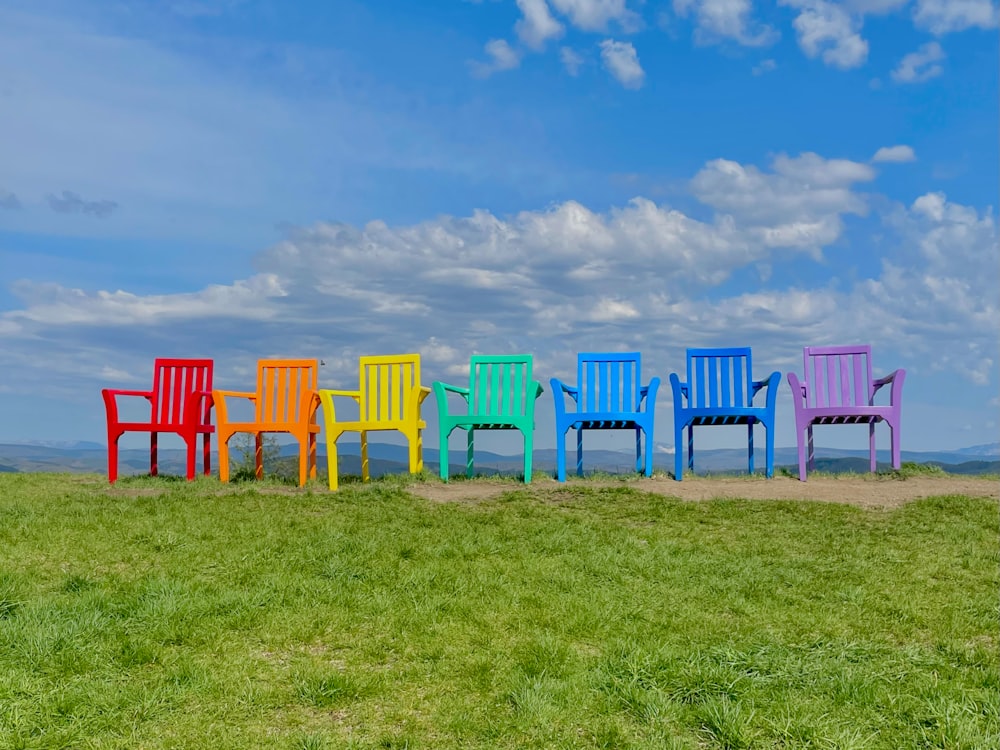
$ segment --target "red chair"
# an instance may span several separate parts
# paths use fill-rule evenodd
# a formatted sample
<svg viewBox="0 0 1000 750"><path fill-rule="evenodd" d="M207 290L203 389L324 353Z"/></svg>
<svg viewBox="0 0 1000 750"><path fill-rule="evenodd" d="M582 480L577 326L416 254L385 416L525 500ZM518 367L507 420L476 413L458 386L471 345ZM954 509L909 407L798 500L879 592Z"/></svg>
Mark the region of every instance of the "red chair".
<svg viewBox="0 0 1000 750"><path fill-rule="evenodd" d="M175 433L185 441L187 449L186 479L193 480L195 476L197 439L200 434L203 438L203 462L205 475L210 474L210 436L216 429L209 423L213 403L211 393L213 385L213 361L208 359L155 359L153 383L151 391L101 389L107 413L108 443L108 468L109 482L115 483L118 472L118 440L124 432L150 432L150 475L156 476L158 472L157 457L157 437L160 432ZM122 422L118 419L118 396L141 397L150 401L151 415L149 422Z"/></svg>

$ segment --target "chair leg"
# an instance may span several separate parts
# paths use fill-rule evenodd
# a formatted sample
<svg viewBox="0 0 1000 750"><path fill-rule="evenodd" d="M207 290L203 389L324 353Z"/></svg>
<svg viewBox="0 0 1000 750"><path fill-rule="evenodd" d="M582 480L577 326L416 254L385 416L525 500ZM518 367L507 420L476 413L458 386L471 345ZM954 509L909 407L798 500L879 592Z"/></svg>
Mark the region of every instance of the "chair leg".
<svg viewBox="0 0 1000 750"><path fill-rule="evenodd" d="M309 435L298 438L299 450L299 487L304 487L306 483L309 470Z"/></svg>
<svg viewBox="0 0 1000 750"><path fill-rule="evenodd" d="M370 480L369 466L367 432L364 430L360 430L360 445L361 467L362 481L366 482Z"/></svg>
<svg viewBox="0 0 1000 750"><path fill-rule="evenodd" d="M556 442L557 460L557 481L562 482L566 482L566 431L561 430L557 424L557 438Z"/></svg>
<svg viewBox="0 0 1000 750"><path fill-rule="evenodd" d="M648 428L644 429L645 435L645 476L651 477L653 472L653 429L651 424Z"/></svg>
<svg viewBox="0 0 1000 750"><path fill-rule="evenodd" d="M869 423L870 443L870 469L871 473L876 473L877 469L875 427L876 423L873 421Z"/></svg>
<svg viewBox="0 0 1000 750"><path fill-rule="evenodd" d="M684 447L683 438L684 428L682 424L678 424L675 416L675 441L675 466L674 477L676 481L681 481L683 476L683 469Z"/></svg>
<svg viewBox="0 0 1000 750"><path fill-rule="evenodd" d="M203 433L203 472L205 476L210 476L211 472L211 462L210 453L211 437L209 433Z"/></svg>
<svg viewBox="0 0 1000 750"><path fill-rule="evenodd" d="M113 484L117 480L118 472L118 440L121 433L116 434L109 431L108 436L108 473L109 483Z"/></svg>
<svg viewBox="0 0 1000 750"><path fill-rule="evenodd" d="M899 422L897 417L897 422L887 422L890 429L891 452L892 458L892 467L896 470L901 469L901 454Z"/></svg>
<svg viewBox="0 0 1000 750"><path fill-rule="evenodd" d="M449 462L448 439L450 432L443 424L439 428L439 474L442 480L446 482L449 480Z"/></svg>
<svg viewBox="0 0 1000 750"><path fill-rule="evenodd" d="M635 454L636 452L635 469L636 473L641 473L644 469L641 454L641 448L642 438L641 429L637 427L635 430Z"/></svg>
<svg viewBox="0 0 1000 750"><path fill-rule="evenodd" d="M230 478L229 453L229 440L233 434L227 434L220 431L218 435L219 471L219 477L221 482L228 483Z"/></svg>
<svg viewBox="0 0 1000 750"><path fill-rule="evenodd" d="M584 474L583 451L583 439L584 431L581 425L576 431L576 475L582 477Z"/></svg>
<svg viewBox="0 0 1000 750"><path fill-rule="evenodd" d="M154 432L150 432L150 476L158 476L158 433Z"/></svg>
<svg viewBox="0 0 1000 750"><path fill-rule="evenodd" d="M688 424L688 468L693 474L694 468L694 453L693 424Z"/></svg>
<svg viewBox="0 0 1000 750"><path fill-rule="evenodd" d="M755 470L754 459L754 422L752 418L748 422L747 429L748 427L748 474L753 475Z"/></svg>
<svg viewBox="0 0 1000 750"><path fill-rule="evenodd" d="M815 471L815 454L813 430L813 425L809 424L806 429L807 435L807 463L809 471Z"/></svg>
<svg viewBox="0 0 1000 750"><path fill-rule="evenodd" d="M309 459L309 479L317 479L317 434L311 432L308 437Z"/></svg>
<svg viewBox="0 0 1000 750"><path fill-rule="evenodd" d="M411 474L417 474L423 470L422 443L422 431L417 429L408 437L409 449L409 469Z"/></svg>
<svg viewBox="0 0 1000 750"><path fill-rule="evenodd" d="M773 478L774 474L774 427L773 422L765 422L764 425L766 432L765 472L766 478Z"/></svg>
<svg viewBox="0 0 1000 750"><path fill-rule="evenodd" d="M197 451L198 438L197 433L192 433L185 435L181 435L185 442L186 464L186 472L185 476L187 481L193 481L196 475Z"/></svg>
<svg viewBox="0 0 1000 750"><path fill-rule="evenodd" d="M522 432L524 439L524 484L530 484L532 473L532 465L533 443L532 434L526 430Z"/></svg>
<svg viewBox="0 0 1000 750"><path fill-rule="evenodd" d="M258 481L262 479L264 471L263 462L263 433L257 432L255 435L255 477Z"/></svg>
<svg viewBox="0 0 1000 750"><path fill-rule="evenodd" d="M471 425L467 431L467 447L466 470L466 477L471 479L474 475L474 429Z"/></svg>
<svg viewBox="0 0 1000 750"><path fill-rule="evenodd" d="M797 426L797 441L798 453L799 475L800 481L805 482L807 475L807 459L806 430L809 430L809 439L808 441L811 445L811 429L807 427Z"/></svg>
<svg viewBox="0 0 1000 750"><path fill-rule="evenodd" d="M336 491L339 485L338 466L337 439L338 441L340 434L327 433L327 455L328 477L328 486L331 491Z"/></svg>

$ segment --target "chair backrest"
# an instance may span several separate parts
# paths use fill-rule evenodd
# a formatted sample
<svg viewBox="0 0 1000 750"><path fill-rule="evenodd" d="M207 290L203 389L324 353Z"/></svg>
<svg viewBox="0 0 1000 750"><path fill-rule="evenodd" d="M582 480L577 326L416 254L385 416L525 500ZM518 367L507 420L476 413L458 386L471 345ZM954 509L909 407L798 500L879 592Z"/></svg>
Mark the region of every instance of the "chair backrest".
<svg viewBox="0 0 1000 750"><path fill-rule="evenodd" d="M528 410L533 404L535 393L528 391L532 378L532 363L533 359L531 355L512 355L510 356L472 356L470 362L470 414L487 417L516 417L525 416Z"/></svg>
<svg viewBox="0 0 1000 750"><path fill-rule="evenodd" d="M420 354L405 354L403 355L367 356L360 358L360 417L363 421L374 422L398 422L404 420L409 412L414 394L414 387L420 385Z"/></svg>
<svg viewBox="0 0 1000 750"><path fill-rule="evenodd" d="M871 345L853 345L849 346L825 346L803 347L804 377L807 393L807 407L814 408L843 407L868 405L871 396L872 382Z"/></svg>
<svg viewBox="0 0 1000 750"><path fill-rule="evenodd" d="M751 389L752 357L750 347L733 348L699 348L687 350L687 381L690 390L689 407L701 409L707 408L728 409L751 407L753 393Z"/></svg>
<svg viewBox="0 0 1000 750"><path fill-rule="evenodd" d="M308 417L301 412L309 408L309 404L303 401L303 394L307 391L316 391L318 379L318 361L314 359L273 359L258 361L256 419L257 423L282 424L295 424L303 422Z"/></svg>
<svg viewBox="0 0 1000 750"><path fill-rule="evenodd" d="M578 354L578 374L577 381L579 392L576 412L597 413L617 413L637 411L639 403L639 390L641 386L641 354L637 352L587 352Z"/></svg>
<svg viewBox="0 0 1000 750"><path fill-rule="evenodd" d="M157 358L154 363L154 371L152 391L153 422L167 426L178 426L184 423L193 393L197 391L211 391L213 387L213 359L177 359ZM205 412L199 414L199 424L204 422Z"/></svg>

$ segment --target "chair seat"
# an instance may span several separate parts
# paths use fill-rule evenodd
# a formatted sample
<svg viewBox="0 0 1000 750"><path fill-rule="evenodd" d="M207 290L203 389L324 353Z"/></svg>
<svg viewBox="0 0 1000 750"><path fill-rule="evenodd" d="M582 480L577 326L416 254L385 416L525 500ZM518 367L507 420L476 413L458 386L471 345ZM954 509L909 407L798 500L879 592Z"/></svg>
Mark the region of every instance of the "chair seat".
<svg viewBox="0 0 1000 750"><path fill-rule="evenodd" d="M571 428L580 429L624 429L637 428L649 421L648 417L641 413L636 413L631 416L627 416L623 414L568 413L559 420L559 424L567 429Z"/></svg>
<svg viewBox="0 0 1000 750"><path fill-rule="evenodd" d="M520 429L521 425L510 421L503 421L488 417L472 417L448 417L446 422L460 429L467 429L470 427L477 429Z"/></svg>
<svg viewBox="0 0 1000 750"><path fill-rule="evenodd" d="M678 409L676 418L683 424L691 424L695 426L714 425L738 425L754 423L761 421L765 421L768 415L768 409L761 407L746 407L721 410L717 408L689 409Z"/></svg>

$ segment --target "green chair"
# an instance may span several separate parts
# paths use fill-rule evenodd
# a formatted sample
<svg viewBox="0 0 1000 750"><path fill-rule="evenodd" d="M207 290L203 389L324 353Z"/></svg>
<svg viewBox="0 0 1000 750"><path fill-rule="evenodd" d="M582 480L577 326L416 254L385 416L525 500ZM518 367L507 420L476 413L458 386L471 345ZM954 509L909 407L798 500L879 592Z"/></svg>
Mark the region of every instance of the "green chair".
<svg viewBox="0 0 1000 750"><path fill-rule="evenodd" d="M468 388L450 385L439 381L432 383L438 407L440 443L440 477L447 482L449 476L448 438L455 428L467 430L467 451L466 476L471 477L474 471L473 451L474 447L474 430L479 429L493 430L508 429L520 430L524 437L524 480L527 484L531 480L535 401L543 391L542 386L532 378L532 355L513 355L509 356L472 356L470 362L470 383ZM465 409L455 415L449 412L448 393L458 394L465 402Z"/></svg>

